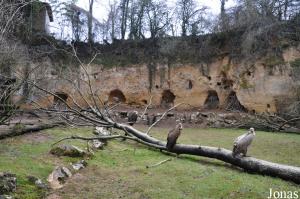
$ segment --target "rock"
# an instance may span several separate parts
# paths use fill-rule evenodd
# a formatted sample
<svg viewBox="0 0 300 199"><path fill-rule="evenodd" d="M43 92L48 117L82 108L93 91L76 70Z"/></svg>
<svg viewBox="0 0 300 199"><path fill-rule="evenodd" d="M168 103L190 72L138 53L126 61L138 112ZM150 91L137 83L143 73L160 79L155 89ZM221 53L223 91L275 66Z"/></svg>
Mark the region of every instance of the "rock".
<svg viewBox="0 0 300 199"><path fill-rule="evenodd" d="M54 155L61 156L78 157L82 157L88 154L83 150L75 146L71 145L61 145L56 147L55 147L50 150L50 153Z"/></svg>
<svg viewBox="0 0 300 199"><path fill-rule="evenodd" d="M7 195L0 195L0 199L13 199L13 196Z"/></svg>
<svg viewBox="0 0 300 199"><path fill-rule="evenodd" d="M144 121L145 121L149 120L146 118L148 118L148 114L146 112L142 117L141 119Z"/></svg>
<svg viewBox="0 0 300 199"><path fill-rule="evenodd" d="M48 189L48 185L45 183L40 179L36 177L32 176L27 176L28 181L31 183L37 185L35 186L41 189Z"/></svg>
<svg viewBox="0 0 300 199"><path fill-rule="evenodd" d="M33 184L36 183L34 182L38 180L38 178L34 176L33 176L27 176L28 181Z"/></svg>
<svg viewBox="0 0 300 199"><path fill-rule="evenodd" d="M84 160L80 160L80 161L74 164L72 164L72 168L77 171L86 167L87 166L87 162Z"/></svg>
<svg viewBox="0 0 300 199"><path fill-rule="evenodd" d="M200 113L198 112L194 112L196 113L192 113L191 116L191 121L196 121L196 120L198 117Z"/></svg>
<svg viewBox="0 0 300 199"><path fill-rule="evenodd" d="M4 172L2 173L1 171L0 176L0 194L8 194L12 192L16 191L16 187L17 183L16 175L15 174L7 173L9 172Z"/></svg>
<svg viewBox="0 0 300 199"><path fill-rule="evenodd" d="M111 133L106 129L108 128L100 127L95 127L94 134L96 135L105 136L109 136Z"/></svg>
<svg viewBox="0 0 300 199"><path fill-rule="evenodd" d="M65 167L57 166L53 171L48 177L47 181L50 183L50 187L53 189L57 189L62 188L64 183L65 183L66 179L72 176L72 174L69 169Z"/></svg>
<svg viewBox="0 0 300 199"><path fill-rule="evenodd" d="M35 182L36 187L40 188L41 189L48 189L48 185L44 183L41 179L39 179L36 181Z"/></svg>
<svg viewBox="0 0 300 199"><path fill-rule="evenodd" d="M103 149L103 148L105 144L104 143L99 141L100 140L93 140L92 143L92 147L96 149Z"/></svg>

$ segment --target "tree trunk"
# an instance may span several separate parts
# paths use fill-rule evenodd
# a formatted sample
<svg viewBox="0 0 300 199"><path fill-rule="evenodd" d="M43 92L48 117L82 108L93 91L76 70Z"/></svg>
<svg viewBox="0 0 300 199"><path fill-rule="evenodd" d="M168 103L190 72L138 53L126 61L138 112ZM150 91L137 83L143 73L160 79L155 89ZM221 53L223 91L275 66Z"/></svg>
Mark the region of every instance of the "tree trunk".
<svg viewBox="0 0 300 199"><path fill-rule="evenodd" d="M258 159L251 157L232 157L232 151L226 149L206 146L190 145L180 144L176 144L171 152L178 154L186 154L200 156L217 159L222 161L239 167L244 169L245 171L257 173L263 175L278 177L287 180L300 184L300 168L298 167L280 164L270 162L263 160ZM135 137L141 140L142 142L147 143L153 147L158 149L167 151L166 146L166 142L161 141L154 138L144 133L137 130L130 126L116 123L115 127L131 134Z"/></svg>
<svg viewBox="0 0 300 199"><path fill-rule="evenodd" d="M93 6L94 0L90 0L89 3L89 8L88 23L88 41L89 43L93 43L93 29L92 31L93 27Z"/></svg>
<svg viewBox="0 0 300 199"><path fill-rule="evenodd" d="M3 132L0 132L0 139L3 139L8 137L12 137L28 133L39 131L47 129L56 127L60 125L59 123L51 123L53 124L41 123L43 124L38 124L30 125L20 126L19 128L15 127L9 128Z"/></svg>
<svg viewBox="0 0 300 199"><path fill-rule="evenodd" d="M122 9L121 27L121 39L124 40L125 38L125 36L127 28L127 24L128 10L129 0L123 0L122 3L121 9Z"/></svg>
<svg viewBox="0 0 300 199"><path fill-rule="evenodd" d="M226 0L221 0L221 13L220 11L221 15L220 13L221 19L221 30L224 31L226 27L225 20L225 16L226 18L225 13L225 6Z"/></svg>

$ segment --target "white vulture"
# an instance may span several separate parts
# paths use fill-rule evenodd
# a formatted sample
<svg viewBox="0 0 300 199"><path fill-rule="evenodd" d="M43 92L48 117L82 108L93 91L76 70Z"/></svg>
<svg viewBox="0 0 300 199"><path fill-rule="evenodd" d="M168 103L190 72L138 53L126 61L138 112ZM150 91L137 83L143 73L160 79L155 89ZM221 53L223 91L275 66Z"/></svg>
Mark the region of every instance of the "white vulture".
<svg viewBox="0 0 300 199"><path fill-rule="evenodd" d="M243 154L243 156L246 156L248 147L249 147L253 140L255 136L255 132L254 128L250 128L248 132L236 138L234 142L233 148L233 152L232 154L234 157L238 155Z"/></svg>

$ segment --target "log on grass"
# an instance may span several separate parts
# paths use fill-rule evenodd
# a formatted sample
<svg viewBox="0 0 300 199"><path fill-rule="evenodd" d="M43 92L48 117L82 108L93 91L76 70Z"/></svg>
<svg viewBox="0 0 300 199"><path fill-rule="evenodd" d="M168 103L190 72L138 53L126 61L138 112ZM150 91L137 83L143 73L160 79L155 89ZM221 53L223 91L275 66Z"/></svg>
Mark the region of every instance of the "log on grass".
<svg viewBox="0 0 300 199"><path fill-rule="evenodd" d="M0 139L4 139L4 138L16 136L28 133L39 131L56 127L60 125L60 123L40 123L42 124L26 125L22 125L24 124L18 125L18 124L13 127L4 129L1 130L0 135Z"/></svg>
<svg viewBox="0 0 300 199"><path fill-rule="evenodd" d="M200 156L217 159L230 164L234 165L243 169L246 171L259 174L282 178L282 179L295 182L295 183L300 184L300 167L291 166L282 164L275 163L250 157L232 157L232 151L222 148L213 147L207 146L189 145L183 144L176 144L171 152L178 154L186 154ZM146 134L130 126L122 124L116 124L115 127L122 130L126 131L135 137L140 140L141 143L149 143L148 146L167 151L166 142L161 141Z"/></svg>

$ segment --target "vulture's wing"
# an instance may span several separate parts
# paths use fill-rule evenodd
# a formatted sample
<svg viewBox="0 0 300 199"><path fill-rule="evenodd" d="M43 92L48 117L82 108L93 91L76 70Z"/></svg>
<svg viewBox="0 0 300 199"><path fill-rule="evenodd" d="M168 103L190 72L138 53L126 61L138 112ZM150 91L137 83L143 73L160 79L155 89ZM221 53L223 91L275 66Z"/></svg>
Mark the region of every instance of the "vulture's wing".
<svg viewBox="0 0 300 199"><path fill-rule="evenodd" d="M238 143L243 146L247 147L251 144L254 137L254 135L250 133L249 133L245 134L245 136L241 139L240 139Z"/></svg>
<svg viewBox="0 0 300 199"><path fill-rule="evenodd" d="M135 124L137 120L138 116L136 112L130 112L128 115L128 123L131 125Z"/></svg>
<svg viewBox="0 0 300 199"><path fill-rule="evenodd" d="M234 144L238 144L242 139L243 141L243 138L247 136L248 133L244 133L246 134L241 135L235 139Z"/></svg>
<svg viewBox="0 0 300 199"><path fill-rule="evenodd" d="M246 138L244 137L246 137L248 133L244 133L246 134L241 135L234 140L233 149L233 156L235 156L240 153L240 149L242 140Z"/></svg>
<svg viewBox="0 0 300 199"><path fill-rule="evenodd" d="M170 130L170 131L167 138L167 143L166 147L169 149L172 149L176 143L177 140L180 134L180 133L179 129L174 129Z"/></svg>

